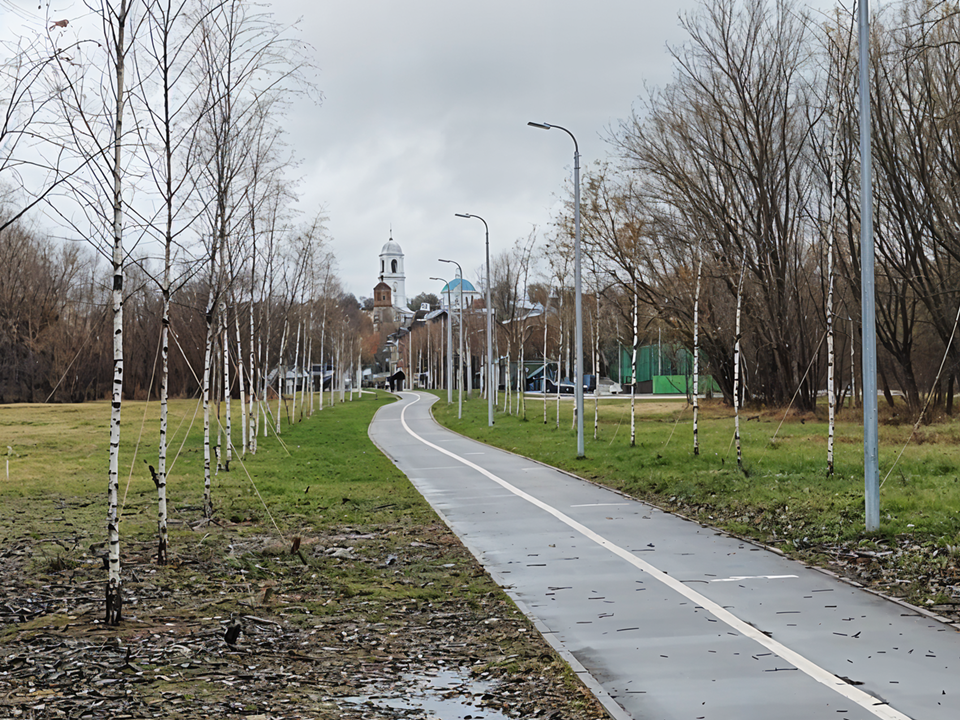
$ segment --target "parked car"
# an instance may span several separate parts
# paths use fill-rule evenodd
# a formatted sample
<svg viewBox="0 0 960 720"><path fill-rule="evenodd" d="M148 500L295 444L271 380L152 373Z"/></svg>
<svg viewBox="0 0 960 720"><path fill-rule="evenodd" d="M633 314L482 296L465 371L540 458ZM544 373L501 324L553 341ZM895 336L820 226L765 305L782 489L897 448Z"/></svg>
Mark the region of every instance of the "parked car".
<svg viewBox="0 0 960 720"><path fill-rule="evenodd" d="M565 378L560 380L559 385L559 394L575 394L575 387L573 382ZM558 392L557 387L557 383L548 377L547 382L547 392L551 394L555 394Z"/></svg>

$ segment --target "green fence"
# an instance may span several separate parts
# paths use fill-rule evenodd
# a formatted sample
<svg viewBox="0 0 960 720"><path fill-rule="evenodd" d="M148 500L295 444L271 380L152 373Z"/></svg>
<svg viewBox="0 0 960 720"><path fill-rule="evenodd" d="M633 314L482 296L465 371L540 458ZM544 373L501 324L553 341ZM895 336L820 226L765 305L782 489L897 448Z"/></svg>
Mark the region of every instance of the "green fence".
<svg viewBox="0 0 960 720"><path fill-rule="evenodd" d="M650 345L637 348L636 380L645 392L651 392L655 394L687 394L689 386L692 382L693 368L693 354L685 348L677 345ZM632 353L631 348L620 346L620 384L629 385L633 380L630 371ZM711 376L701 375L699 379L699 394L721 391L719 387ZM705 366L705 360L701 354L701 367Z"/></svg>

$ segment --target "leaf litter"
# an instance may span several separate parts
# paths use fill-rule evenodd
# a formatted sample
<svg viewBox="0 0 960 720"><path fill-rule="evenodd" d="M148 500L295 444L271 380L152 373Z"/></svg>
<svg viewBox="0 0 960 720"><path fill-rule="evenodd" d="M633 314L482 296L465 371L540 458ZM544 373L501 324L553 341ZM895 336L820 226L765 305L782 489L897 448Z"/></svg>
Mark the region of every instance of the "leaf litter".
<svg viewBox="0 0 960 720"><path fill-rule="evenodd" d="M246 523L200 523L192 535L187 525L173 543L170 566L152 564L153 542L126 541L124 548L124 618L119 628L103 625L103 550L83 532L52 533L58 547L55 557L36 551L40 541L31 537L9 538L0 551L0 574L6 579L0 595L0 716L7 718L249 718L253 720L423 718L500 720L504 718L606 719L605 712L445 526L338 528L334 534L310 537L306 528L293 553ZM384 592L369 592L371 577L382 586ZM363 588L352 585L358 574L368 582Z"/></svg>

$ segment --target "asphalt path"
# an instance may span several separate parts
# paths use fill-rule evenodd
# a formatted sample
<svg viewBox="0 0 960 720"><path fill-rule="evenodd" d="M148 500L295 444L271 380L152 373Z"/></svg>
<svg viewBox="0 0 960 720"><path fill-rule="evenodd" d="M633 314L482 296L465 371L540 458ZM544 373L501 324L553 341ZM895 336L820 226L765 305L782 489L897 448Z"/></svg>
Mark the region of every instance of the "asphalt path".
<svg viewBox="0 0 960 720"><path fill-rule="evenodd" d="M660 720L810 720L814 718L950 720L960 719L960 632L930 616L867 592L763 548L668 513L528 459L467 439L436 424L429 412L434 395L401 392L399 402L380 409L370 427L370 437L389 456L615 717Z"/></svg>

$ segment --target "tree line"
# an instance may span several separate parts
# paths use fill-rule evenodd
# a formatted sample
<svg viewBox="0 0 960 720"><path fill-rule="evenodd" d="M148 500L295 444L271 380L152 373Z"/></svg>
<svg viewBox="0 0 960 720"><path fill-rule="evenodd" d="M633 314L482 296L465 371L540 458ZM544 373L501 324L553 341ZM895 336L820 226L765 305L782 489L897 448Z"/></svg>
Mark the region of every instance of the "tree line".
<svg viewBox="0 0 960 720"><path fill-rule="evenodd" d="M281 118L289 100L299 94L321 99L310 79L310 50L290 28L278 25L264 7L245 0L119 0L88 4L80 16L44 16L4 46L0 82L4 88L0 134L0 257L4 282L0 297L0 391L5 402L110 398L112 407L108 477L108 544L107 623L119 622L122 604L117 503L118 454L123 400L135 397L156 397L160 400L159 455L151 471L158 490L159 563L166 562L166 411L169 394L199 395L204 406L204 511L212 515L211 473L229 469L232 452L256 452L256 438L314 410L313 364L332 365L342 390L346 373L359 372L359 312L340 287L322 213L303 224L292 212L297 190L286 177L298 160L286 145ZM230 401L236 397L243 406L241 428L230 428ZM30 225L26 219L42 208L46 223ZM218 421L220 403L226 404L225 428Z"/></svg>
<svg viewBox="0 0 960 720"><path fill-rule="evenodd" d="M839 5L829 16L813 16L790 0L709 0L681 20L689 38L671 51L675 72L669 84L646 92L632 115L609 130L610 157L585 173L582 205L584 249L609 284L604 293L627 325L635 313L669 329L671 338L693 349L695 308L699 311L699 346L728 403L734 403L736 369L742 371L739 400L812 409L824 388L838 399L858 391L860 293L859 158L856 17ZM892 406L894 392L901 392L911 415L951 410L960 354L955 338L960 303L957 175L960 164L958 122L960 22L956 2L906 2L887 4L872 22L871 85L880 388ZM573 207L569 202L557 221L559 238L570 243ZM736 340L741 344L739 367L733 366Z"/></svg>
<svg viewBox="0 0 960 720"><path fill-rule="evenodd" d="M646 91L631 115L608 129L609 156L584 172L581 211L583 241L585 367L603 374L619 359L619 349L655 342L688 348L702 362L701 373L713 376L728 404L759 403L811 411L825 394L832 409L863 392L860 374L860 174L856 15L840 4L828 14L814 15L792 0L707 0L682 20L688 40L670 49L675 73L669 84ZM960 4L927 0L885 4L872 21L870 87L872 108L879 388L892 408L899 393L912 420L952 412L960 360L956 334L960 310L958 191L960 116L955 110L960 93ZM498 357L567 359L563 376L571 377L573 204L572 189L566 203L539 244L522 240L496 258L491 271ZM482 325L474 328L465 321L473 346L482 348ZM546 322L529 317L535 303Z"/></svg>

